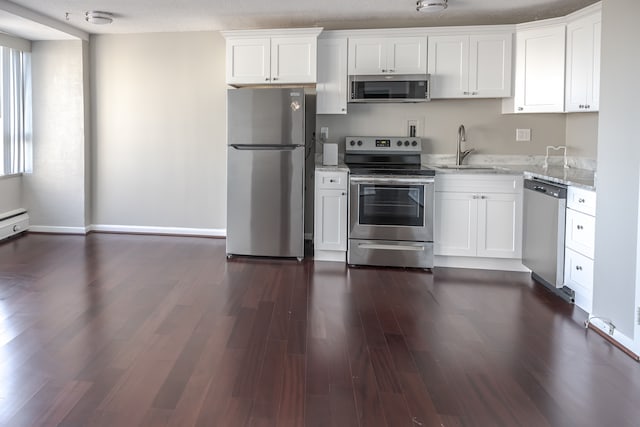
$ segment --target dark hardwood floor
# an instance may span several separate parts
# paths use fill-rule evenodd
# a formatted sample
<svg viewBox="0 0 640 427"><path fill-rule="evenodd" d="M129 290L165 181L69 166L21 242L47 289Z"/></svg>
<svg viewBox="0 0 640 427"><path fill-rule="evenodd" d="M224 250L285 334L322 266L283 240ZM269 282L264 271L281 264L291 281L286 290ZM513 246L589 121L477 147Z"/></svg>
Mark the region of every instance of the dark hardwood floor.
<svg viewBox="0 0 640 427"><path fill-rule="evenodd" d="M14 426L482 426L640 426L640 365L582 326L586 314L531 283L527 274L436 268L433 274L412 270L361 268L348 269L339 264L256 259L225 259L224 240L193 238L91 234L87 237L32 234L0 244L0 426Z"/></svg>

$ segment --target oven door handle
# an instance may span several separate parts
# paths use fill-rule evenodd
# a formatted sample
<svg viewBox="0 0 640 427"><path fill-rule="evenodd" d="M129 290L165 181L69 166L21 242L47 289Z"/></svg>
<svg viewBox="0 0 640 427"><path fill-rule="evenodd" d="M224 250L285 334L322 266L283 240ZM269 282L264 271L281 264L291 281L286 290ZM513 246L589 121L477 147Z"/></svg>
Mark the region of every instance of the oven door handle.
<svg viewBox="0 0 640 427"><path fill-rule="evenodd" d="M363 184L425 184L434 184L434 177L422 178L403 178L375 177L361 177L352 175L350 178L350 182L354 183Z"/></svg>
<svg viewBox="0 0 640 427"><path fill-rule="evenodd" d="M358 248L362 249L385 250L415 251L424 251L426 247L422 244L416 244L412 245L408 244L400 245L391 245L368 243L359 243Z"/></svg>

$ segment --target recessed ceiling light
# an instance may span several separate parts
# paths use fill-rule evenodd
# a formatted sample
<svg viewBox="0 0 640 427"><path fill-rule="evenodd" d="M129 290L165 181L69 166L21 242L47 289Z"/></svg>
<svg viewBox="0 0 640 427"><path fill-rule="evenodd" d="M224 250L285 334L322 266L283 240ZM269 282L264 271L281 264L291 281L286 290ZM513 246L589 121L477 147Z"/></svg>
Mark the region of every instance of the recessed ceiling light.
<svg viewBox="0 0 640 427"><path fill-rule="evenodd" d="M85 14L85 20L90 23L98 25L102 25L111 24L113 21L113 14L108 12L98 11L86 11Z"/></svg>
<svg viewBox="0 0 640 427"><path fill-rule="evenodd" d="M448 7L448 0L420 0L415 4L417 5L416 10L420 12L436 12L444 10Z"/></svg>

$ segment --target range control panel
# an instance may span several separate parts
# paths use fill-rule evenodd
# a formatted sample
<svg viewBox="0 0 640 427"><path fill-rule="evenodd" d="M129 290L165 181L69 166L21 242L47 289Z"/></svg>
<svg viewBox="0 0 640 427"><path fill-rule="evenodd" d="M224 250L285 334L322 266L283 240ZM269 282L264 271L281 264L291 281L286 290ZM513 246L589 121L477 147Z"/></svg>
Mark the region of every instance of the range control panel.
<svg viewBox="0 0 640 427"><path fill-rule="evenodd" d="M346 152L370 152L374 151L383 152L422 153L422 142L420 138L412 137L346 137L345 144Z"/></svg>

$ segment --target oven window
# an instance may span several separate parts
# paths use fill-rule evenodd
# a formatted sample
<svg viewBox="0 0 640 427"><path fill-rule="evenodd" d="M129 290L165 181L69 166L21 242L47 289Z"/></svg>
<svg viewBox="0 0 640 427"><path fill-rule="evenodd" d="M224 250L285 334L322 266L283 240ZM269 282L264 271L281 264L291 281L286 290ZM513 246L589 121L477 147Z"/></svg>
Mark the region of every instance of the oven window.
<svg viewBox="0 0 640 427"><path fill-rule="evenodd" d="M393 185L371 184L359 184L359 202L358 211L359 225L414 226L424 226L424 185Z"/></svg>

